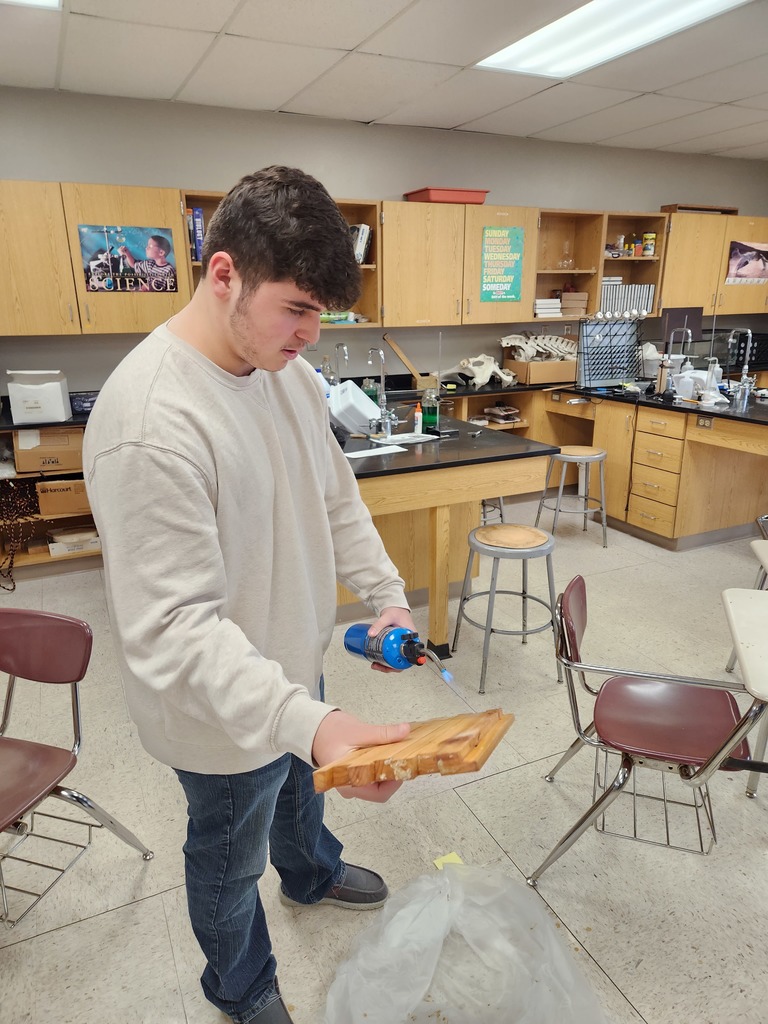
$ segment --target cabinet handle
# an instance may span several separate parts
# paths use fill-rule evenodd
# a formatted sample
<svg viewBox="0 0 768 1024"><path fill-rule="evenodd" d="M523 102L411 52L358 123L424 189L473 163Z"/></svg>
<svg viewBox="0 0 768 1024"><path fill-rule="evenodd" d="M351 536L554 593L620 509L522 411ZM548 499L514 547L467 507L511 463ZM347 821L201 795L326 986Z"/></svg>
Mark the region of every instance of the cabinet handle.
<svg viewBox="0 0 768 1024"><path fill-rule="evenodd" d="M70 322L73 322L73 308L71 302L69 305L68 303L69 318Z"/></svg>
<svg viewBox="0 0 768 1024"><path fill-rule="evenodd" d="M667 425L667 421L651 419L649 422L656 425L665 426Z"/></svg>
<svg viewBox="0 0 768 1024"><path fill-rule="evenodd" d="M460 299L456 298L456 316L459 317L460 315Z"/></svg>
<svg viewBox="0 0 768 1024"><path fill-rule="evenodd" d="M655 521L658 517L648 514L644 512L640 511L639 513L640 517L648 519L653 520Z"/></svg>
<svg viewBox="0 0 768 1024"><path fill-rule="evenodd" d="M711 305L712 305L713 309L716 305L717 293L713 293Z"/></svg>
<svg viewBox="0 0 768 1024"><path fill-rule="evenodd" d="M88 303L85 303L86 320L89 324L91 321L90 312Z"/></svg>
<svg viewBox="0 0 768 1024"><path fill-rule="evenodd" d="M467 315L471 315L471 298L467 298Z"/></svg>
<svg viewBox="0 0 768 1024"><path fill-rule="evenodd" d="M645 481L641 481L640 486L651 488L659 489L660 485L653 483Z"/></svg>
<svg viewBox="0 0 768 1024"><path fill-rule="evenodd" d="M415 321L417 325L418 324L427 324L431 323L431 319L420 319Z"/></svg>
<svg viewBox="0 0 768 1024"><path fill-rule="evenodd" d="M719 307L721 307L723 303L723 293L719 293L718 306Z"/></svg>
<svg viewBox="0 0 768 1024"><path fill-rule="evenodd" d="M646 454L656 456L663 458L664 454L662 451L646 449Z"/></svg>
<svg viewBox="0 0 768 1024"><path fill-rule="evenodd" d="M630 432L631 428L631 416L626 414L625 419L625 430L626 432Z"/></svg>

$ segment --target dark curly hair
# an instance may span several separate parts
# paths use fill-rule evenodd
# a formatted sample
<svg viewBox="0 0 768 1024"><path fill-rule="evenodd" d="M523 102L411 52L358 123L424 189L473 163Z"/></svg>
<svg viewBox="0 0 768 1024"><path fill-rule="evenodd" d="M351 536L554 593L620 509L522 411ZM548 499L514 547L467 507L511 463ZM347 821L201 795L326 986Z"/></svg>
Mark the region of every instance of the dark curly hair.
<svg viewBox="0 0 768 1024"><path fill-rule="evenodd" d="M346 310L355 304L361 292L360 270L355 260L349 227L336 204L319 181L299 169L280 166L270 166L242 178L221 201L206 230L202 253L202 277L206 275L210 259L215 252L224 251L230 255L247 294L262 283L290 280L329 310Z"/></svg>

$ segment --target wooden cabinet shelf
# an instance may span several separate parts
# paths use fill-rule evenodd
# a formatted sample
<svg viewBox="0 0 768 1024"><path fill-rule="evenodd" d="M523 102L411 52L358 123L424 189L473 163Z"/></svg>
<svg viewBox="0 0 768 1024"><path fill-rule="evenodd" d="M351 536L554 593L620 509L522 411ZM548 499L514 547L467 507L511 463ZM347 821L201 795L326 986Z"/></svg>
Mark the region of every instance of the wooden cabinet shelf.
<svg viewBox="0 0 768 1024"><path fill-rule="evenodd" d="M52 557L49 553L43 552L33 554L18 552L15 558L15 568L19 568L27 566L51 563L51 564L65 561L90 557L101 556L102 550L93 550L76 552Z"/></svg>
<svg viewBox="0 0 768 1024"><path fill-rule="evenodd" d="M499 423L489 422L485 427L481 427L478 429L506 430L525 429L529 427L528 421L524 420L520 420L512 423Z"/></svg>

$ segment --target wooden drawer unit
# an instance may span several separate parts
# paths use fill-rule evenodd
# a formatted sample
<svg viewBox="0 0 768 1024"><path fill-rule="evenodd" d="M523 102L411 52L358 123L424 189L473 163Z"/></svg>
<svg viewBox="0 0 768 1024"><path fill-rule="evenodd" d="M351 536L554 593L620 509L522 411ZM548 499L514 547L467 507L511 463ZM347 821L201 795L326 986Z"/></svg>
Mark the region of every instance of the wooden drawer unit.
<svg viewBox="0 0 768 1024"><path fill-rule="evenodd" d="M637 430L642 432L682 439L685 435L687 416L682 413L673 413L661 408L657 409L642 407L638 409Z"/></svg>
<svg viewBox="0 0 768 1024"><path fill-rule="evenodd" d="M634 493L630 497L627 518L627 522L644 530L669 538L673 538L676 513L676 507L647 499Z"/></svg>
<svg viewBox="0 0 768 1024"><path fill-rule="evenodd" d="M667 437L661 434L655 435L642 432L638 432L635 439L634 462L644 466L648 466L669 472L679 474L681 469L684 441L675 437Z"/></svg>
<svg viewBox="0 0 768 1024"><path fill-rule="evenodd" d="M633 473L631 494L635 495L671 506L677 506L680 478L679 474L657 469L653 467L635 463L633 467Z"/></svg>

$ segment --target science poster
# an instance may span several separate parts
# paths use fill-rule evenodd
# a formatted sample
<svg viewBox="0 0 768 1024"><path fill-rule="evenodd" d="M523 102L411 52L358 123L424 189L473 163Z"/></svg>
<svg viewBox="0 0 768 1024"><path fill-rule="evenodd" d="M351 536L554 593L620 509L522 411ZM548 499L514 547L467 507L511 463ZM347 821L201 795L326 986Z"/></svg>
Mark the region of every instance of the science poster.
<svg viewBox="0 0 768 1024"><path fill-rule="evenodd" d="M142 292L177 292L177 275L170 228L106 225L79 225L78 229L86 286L89 291L109 293Z"/></svg>
<svg viewBox="0 0 768 1024"><path fill-rule="evenodd" d="M768 280L768 242L761 243L757 242L731 241L729 249L729 260L725 284L729 285L740 284L765 284Z"/></svg>

